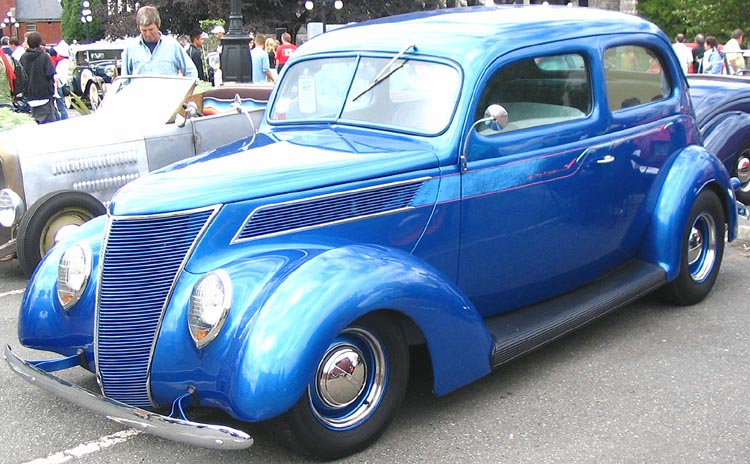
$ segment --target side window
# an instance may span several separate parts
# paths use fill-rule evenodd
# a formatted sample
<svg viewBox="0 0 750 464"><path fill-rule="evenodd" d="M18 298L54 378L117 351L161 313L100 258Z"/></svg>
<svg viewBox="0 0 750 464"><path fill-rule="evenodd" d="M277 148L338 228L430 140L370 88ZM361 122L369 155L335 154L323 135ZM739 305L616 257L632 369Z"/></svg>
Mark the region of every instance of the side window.
<svg viewBox="0 0 750 464"><path fill-rule="evenodd" d="M645 47L629 45L610 48L605 51L604 60L608 101L610 110L614 112L623 109L663 99L670 96L670 84L658 53Z"/></svg>
<svg viewBox="0 0 750 464"><path fill-rule="evenodd" d="M502 105L508 113L508 122L499 133L558 123L575 119L583 118L592 111L592 95L589 70L585 58L579 54L565 54L561 55L542 56L512 63L498 70L488 82L480 97L475 120L481 118L488 106L495 104ZM486 135L494 133L490 127L480 128L480 132Z"/></svg>

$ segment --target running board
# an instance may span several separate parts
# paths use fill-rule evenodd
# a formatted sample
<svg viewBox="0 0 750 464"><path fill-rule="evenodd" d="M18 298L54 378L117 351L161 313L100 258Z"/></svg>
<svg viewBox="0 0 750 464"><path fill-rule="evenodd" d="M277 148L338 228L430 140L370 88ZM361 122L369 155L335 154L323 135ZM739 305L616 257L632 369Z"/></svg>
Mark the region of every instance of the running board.
<svg viewBox="0 0 750 464"><path fill-rule="evenodd" d="M513 311L487 320L487 326L494 339L494 345L491 357L492 368L496 368L563 336L572 331L651 292L666 282L666 273L661 267L648 263L636 261L627 264L599 280L574 291L553 299Z"/></svg>

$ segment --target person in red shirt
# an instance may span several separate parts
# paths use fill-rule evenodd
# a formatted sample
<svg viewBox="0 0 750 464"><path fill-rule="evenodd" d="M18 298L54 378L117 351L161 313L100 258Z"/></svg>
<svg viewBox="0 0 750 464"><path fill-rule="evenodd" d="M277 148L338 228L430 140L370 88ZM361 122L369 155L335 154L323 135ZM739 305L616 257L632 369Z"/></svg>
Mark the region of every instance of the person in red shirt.
<svg viewBox="0 0 750 464"><path fill-rule="evenodd" d="M288 32L284 32L281 37L283 43L277 47L276 52L276 56L277 72L280 73L283 67L297 47L291 43L291 36Z"/></svg>

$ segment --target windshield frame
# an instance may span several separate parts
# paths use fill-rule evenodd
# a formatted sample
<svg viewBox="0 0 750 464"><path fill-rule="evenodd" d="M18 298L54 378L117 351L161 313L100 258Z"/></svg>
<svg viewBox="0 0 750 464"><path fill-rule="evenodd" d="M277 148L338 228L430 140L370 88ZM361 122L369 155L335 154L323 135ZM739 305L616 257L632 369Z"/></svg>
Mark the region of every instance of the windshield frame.
<svg viewBox="0 0 750 464"><path fill-rule="evenodd" d="M439 135L448 130L456 116L456 111L460 103L465 77L462 69L459 64L452 60L434 56L417 55L412 53L399 56L395 53L373 52L338 52L340 53L318 54L298 59L288 65L289 69L285 69L284 77L273 93L272 99L267 107L265 119L267 124L274 127L286 127L321 124L343 126L364 127L418 135L431 136ZM385 82L394 74L398 74L404 66L397 63L401 60L414 64L420 63L444 66L455 74L453 100L444 106L445 115L444 122L436 128L428 129L399 124L380 122L346 117L347 105L351 105L354 96L363 97L359 95L361 89L370 85L371 81L365 87L355 88L354 77L359 71L362 60L384 60L384 65L395 57L398 59L388 67L397 69L384 78ZM274 119L274 112L282 102L285 82L292 78L292 68L309 65L313 61L323 61L332 59L346 59L351 60L354 66L347 85L344 98L334 117L314 117L294 119ZM442 102L451 95L446 96L446 91L442 90L437 94ZM371 87L364 95L374 91ZM424 81L428 86L431 82Z"/></svg>

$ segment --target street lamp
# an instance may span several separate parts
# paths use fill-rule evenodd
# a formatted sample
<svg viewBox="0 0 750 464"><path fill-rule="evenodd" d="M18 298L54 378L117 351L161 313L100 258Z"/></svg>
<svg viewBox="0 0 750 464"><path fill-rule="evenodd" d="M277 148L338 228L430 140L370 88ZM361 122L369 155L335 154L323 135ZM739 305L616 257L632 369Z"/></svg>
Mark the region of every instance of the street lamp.
<svg viewBox="0 0 750 464"><path fill-rule="evenodd" d="M326 31L326 4L329 3L329 0L324 0L320 2L321 4L321 10L322 32L325 33ZM335 0L331 2L336 10L342 9L343 5L343 0ZM313 0L306 0L304 4L306 10L312 11L314 7L314 3Z"/></svg>
<svg viewBox="0 0 750 464"><path fill-rule="evenodd" d="M81 18L81 22L85 25L86 33L86 41L89 42L90 40L89 33L90 35L90 24L93 19L89 1L87 0L82 0Z"/></svg>
<svg viewBox="0 0 750 464"><path fill-rule="evenodd" d="M13 31L13 27L15 27L17 33L19 26L19 24L14 16L14 12L11 8L6 14L6 16L3 20L1 24L2 24L2 28L9 27L9 36L14 36Z"/></svg>

